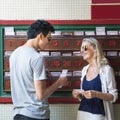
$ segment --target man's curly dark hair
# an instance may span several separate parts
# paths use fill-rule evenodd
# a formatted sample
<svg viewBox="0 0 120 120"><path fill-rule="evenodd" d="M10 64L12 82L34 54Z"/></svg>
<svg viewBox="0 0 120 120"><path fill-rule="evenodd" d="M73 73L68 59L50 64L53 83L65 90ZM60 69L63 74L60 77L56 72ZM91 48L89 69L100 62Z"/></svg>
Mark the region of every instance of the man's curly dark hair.
<svg viewBox="0 0 120 120"><path fill-rule="evenodd" d="M32 39L36 37L37 35L41 33L45 36L47 35L50 30L51 33L55 31L53 26L47 21L43 20L38 20L36 21L30 25L30 26L27 33L28 37L28 39Z"/></svg>

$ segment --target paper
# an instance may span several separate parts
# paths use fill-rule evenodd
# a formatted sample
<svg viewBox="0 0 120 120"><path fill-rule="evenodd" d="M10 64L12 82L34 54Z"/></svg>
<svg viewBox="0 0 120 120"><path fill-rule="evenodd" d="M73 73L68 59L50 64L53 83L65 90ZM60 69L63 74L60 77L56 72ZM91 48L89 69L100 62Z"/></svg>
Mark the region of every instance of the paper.
<svg viewBox="0 0 120 120"><path fill-rule="evenodd" d="M108 51L107 54L107 56L117 56L117 51Z"/></svg>
<svg viewBox="0 0 120 120"><path fill-rule="evenodd" d="M66 77L67 75L68 70L67 69L63 69L61 74L60 77ZM62 88L62 84L61 86L58 87L61 88Z"/></svg>
<svg viewBox="0 0 120 120"><path fill-rule="evenodd" d="M73 51L73 56L82 56L80 52L81 51Z"/></svg>
<svg viewBox="0 0 120 120"><path fill-rule="evenodd" d="M15 35L14 28L15 27L5 27L5 35L8 36L10 35L13 36Z"/></svg>
<svg viewBox="0 0 120 120"><path fill-rule="evenodd" d="M93 31L85 31L85 35L92 36L96 35L95 34L95 32Z"/></svg>
<svg viewBox="0 0 120 120"><path fill-rule="evenodd" d="M106 35L105 31L105 27L96 27L96 35Z"/></svg>
<svg viewBox="0 0 120 120"><path fill-rule="evenodd" d="M45 51L40 51L39 53L44 56L49 56L49 52Z"/></svg>
<svg viewBox="0 0 120 120"><path fill-rule="evenodd" d="M62 56L72 56L72 53L62 53Z"/></svg>
<svg viewBox="0 0 120 120"><path fill-rule="evenodd" d="M107 31L107 35L118 35L118 31Z"/></svg>
<svg viewBox="0 0 120 120"><path fill-rule="evenodd" d="M27 36L27 31L16 31L16 35L19 36Z"/></svg>
<svg viewBox="0 0 120 120"><path fill-rule="evenodd" d="M66 77L67 75L68 70L67 69L63 69L61 74L60 77Z"/></svg>
<svg viewBox="0 0 120 120"><path fill-rule="evenodd" d="M11 55L13 51L5 51L4 56L6 57Z"/></svg>
<svg viewBox="0 0 120 120"><path fill-rule="evenodd" d="M72 77L72 72L68 72L67 75L67 77Z"/></svg>
<svg viewBox="0 0 120 120"><path fill-rule="evenodd" d="M51 56L61 56L61 52L51 52Z"/></svg>
<svg viewBox="0 0 120 120"><path fill-rule="evenodd" d="M5 77L10 77L10 72L5 72Z"/></svg>
<svg viewBox="0 0 120 120"><path fill-rule="evenodd" d="M61 35L61 31L56 31L50 35L54 36L60 36Z"/></svg>
<svg viewBox="0 0 120 120"><path fill-rule="evenodd" d="M80 78L81 74L81 71L73 71L73 76L79 76Z"/></svg>
<svg viewBox="0 0 120 120"><path fill-rule="evenodd" d="M84 92L84 90L82 89L75 89L73 90L80 93Z"/></svg>
<svg viewBox="0 0 120 120"><path fill-rule="evenodd" d="M51 72L51 75L54 77L59 77L61 73L62 72Z"/></svg>
<svg viewBox="0 0 120 120"><path fill-rule="evenodd" d="M74 36L84 36L84 31L74 31Z"/></svg>

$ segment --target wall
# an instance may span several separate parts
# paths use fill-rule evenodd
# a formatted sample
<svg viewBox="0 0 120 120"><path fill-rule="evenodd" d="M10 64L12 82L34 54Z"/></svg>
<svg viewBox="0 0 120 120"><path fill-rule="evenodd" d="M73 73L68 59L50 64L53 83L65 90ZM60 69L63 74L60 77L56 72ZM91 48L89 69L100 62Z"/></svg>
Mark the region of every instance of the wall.
<svg viewBox="0 0 120 120"><path fill-rule="evenodd" d="M36 19L59 20L66 20L85 19L89 19L91 18L90 13L90 6L91 0L74 0L76 1L70 0L9 0L11 1L5 0L1 0L0 9L1 7L0 14L0 21L1 19L4 20L32 20Z"/></svg>

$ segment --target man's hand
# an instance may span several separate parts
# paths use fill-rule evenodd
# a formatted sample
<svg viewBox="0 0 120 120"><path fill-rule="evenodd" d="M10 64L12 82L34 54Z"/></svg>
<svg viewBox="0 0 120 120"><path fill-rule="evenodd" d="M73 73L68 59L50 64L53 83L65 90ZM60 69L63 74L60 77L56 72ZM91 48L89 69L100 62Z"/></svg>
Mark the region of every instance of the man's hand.
<svg viewBox="0 0 120 120"><path fill-rule="evenodd" d="M58 81L59 81L61 87L62 86L66 86L68 82L68 81L67 77L60 77Z"/></svg>

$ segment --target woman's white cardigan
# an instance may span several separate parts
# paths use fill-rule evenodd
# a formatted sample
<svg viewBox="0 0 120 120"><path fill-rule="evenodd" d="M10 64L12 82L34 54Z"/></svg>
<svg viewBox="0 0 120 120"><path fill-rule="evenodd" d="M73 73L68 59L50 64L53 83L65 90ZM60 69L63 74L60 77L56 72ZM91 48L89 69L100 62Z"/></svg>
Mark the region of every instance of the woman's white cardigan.
<svg viewBox="0 0 120 120"><path fill-rule="evenodd" d="M112 103L116 101L118 97L118 92L116 88L116 85L115 78L113 70L109 65L105 65L104 67L100 69L100 73L99 71L102 87L102 92L105 93L111 93L114 97L113 101L105 101L103 100L105 112L105 120L114 120L113 112L113 108ZM82 83L83 79L86 74L87 70L89 66L90 65L88 65L84 67L82 71L81 82L81 90L82 88Z"/></svg>

